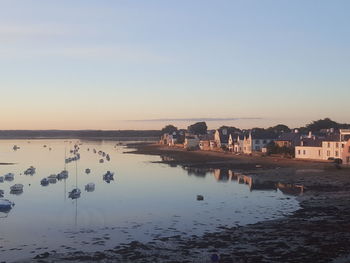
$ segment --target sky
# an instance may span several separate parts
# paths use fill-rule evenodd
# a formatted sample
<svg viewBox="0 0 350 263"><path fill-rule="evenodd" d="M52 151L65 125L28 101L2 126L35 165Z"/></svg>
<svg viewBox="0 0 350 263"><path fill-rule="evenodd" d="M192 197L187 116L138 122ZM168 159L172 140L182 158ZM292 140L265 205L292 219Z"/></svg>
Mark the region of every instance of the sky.
<svg viewBox="0 0 350 263"><path fill-rule="evenodd" d="M142 0L0 0L0 129L159 129L169 122L183 128L195 120L206 120L209 127L214 128L222 124L237 126L241 128L266 127L280 123L284 123L292 127L299 127L313 120L328 117L340 122L350 122L350 15L350 1L346 0L214 0Z"/></svg>

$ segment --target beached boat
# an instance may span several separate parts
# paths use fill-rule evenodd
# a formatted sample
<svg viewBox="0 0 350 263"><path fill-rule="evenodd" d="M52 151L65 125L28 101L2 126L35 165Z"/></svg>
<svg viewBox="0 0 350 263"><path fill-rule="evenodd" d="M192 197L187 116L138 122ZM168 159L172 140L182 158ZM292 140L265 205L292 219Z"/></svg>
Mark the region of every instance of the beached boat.
<svg viewBox="0 0 350 263"><path fill-rule="evenodd" d="M93 183L89 183L85 186L85 190L88 192L93 192L95 189L95 184Z"/></svg>
<svg viewBox="0 0 350 263"><path fill-rule="evenodd" d="M47 178L43 178L40 183L42 186L47 186L49 184L49 180Z"/></svg>
<svg viewBox="0 0 350 263"><path fill-rule="evenodd" d="M13 151L14 149L15 151L21 148L16 145L13 146L13 147Z"/></svg>
<svg viewBox="0 0 350 263"><path fill-rule="evenodd" d="M100 163L104 163L104 159L100 159L99 162Z"/></svg>
<svg viewBox="0 0 350 263"><path fill-rule="evenodd" d="M91 169L87 168L86 170L85 168L85 173L88 174L91 172Z"/></svg>
<svg viewBox="0 0 350 263"><path fill-rule="evenodd" d="M32 166L31 166L26 170L25 169L24 174L27 175L31 175L35 174L36 170L36 168Z"/></svg>
<svg viewBox="0 0 350 263"><path fill-rule="evenodd" d="M110 157L108 153L106 156L106 160L109 161L110 161Z"/></svg>
<svg viewBox="0 0 350 263"><path fill-rule="evenodd" d="M0 197L3 197L4 195L4 190L1 190L0 188Z"/></svg>
<svg viewBox="0 0 350 263"><path fill-rule="evenodd" d="M0 176L0 183L4 182L4 176Z"/></svg>
<svg viewBox="0 0 350 263"><path fill-rule="evenodd" d="M12 173L7 173L9 174L5 174L4 179L8 181L15 179L14 178L14 174Z"/></svg>
<svg viewBox="0 0 350 263"><path fill-rule="evenodd" d="M10 210L11 210L14 205L14 203L6 199L0 199L0 211L2 212L6 212Z"/></svg>
<svg viewBox="0 0 350 263"><path fill-rule="evenodd" d="M23 186L24 188L23 184L16 184L12 186L11 185L10 190L13 192L22 192L23 190Z"/></svg>

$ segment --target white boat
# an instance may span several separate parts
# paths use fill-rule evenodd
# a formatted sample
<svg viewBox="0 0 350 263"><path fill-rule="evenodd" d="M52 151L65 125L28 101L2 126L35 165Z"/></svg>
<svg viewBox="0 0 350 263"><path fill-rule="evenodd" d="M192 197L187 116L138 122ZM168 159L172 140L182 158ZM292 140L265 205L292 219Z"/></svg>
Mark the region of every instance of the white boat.
<svg viewBox="0 0 350 263"><path fill-rule="evenodd" d="M0 211L6 211L4 212L11 210L14 205L14 203L6 199L0 199Z"/></svg>
<svg viewBox="0 0 350 263"><path fill-rule="evenodd" d="M14 174L12 173L7 173L9 174L5 174L4 178L6 179L4 180L13 180L14 178Z"/></svg>
<svg viewBox="0 0 350 263"><path fill-rule="evenodd" d="M95 189L95 184L93 183L89 183L85 186L85 190L88 192L93 192Z"/></svg>
<svg viewBox="0 0 350 263"><path fill-rule="evenodd" d="M12 186L11 185L10 190L13 192L22 192L23 190L23 186L24 188L23 184L16 184Z"/></svg>

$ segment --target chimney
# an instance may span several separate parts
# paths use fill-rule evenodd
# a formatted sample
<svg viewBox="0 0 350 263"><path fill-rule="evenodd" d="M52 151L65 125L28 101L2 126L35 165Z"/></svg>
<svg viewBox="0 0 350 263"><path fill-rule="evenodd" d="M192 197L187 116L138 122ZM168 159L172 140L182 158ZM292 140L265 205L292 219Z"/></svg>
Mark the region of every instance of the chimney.
<svg viewBox="0 0 350 263"><path fill-rule="evenodd" d="M309 131L308 138L312 138L312 133L313 132Z"/></svg>

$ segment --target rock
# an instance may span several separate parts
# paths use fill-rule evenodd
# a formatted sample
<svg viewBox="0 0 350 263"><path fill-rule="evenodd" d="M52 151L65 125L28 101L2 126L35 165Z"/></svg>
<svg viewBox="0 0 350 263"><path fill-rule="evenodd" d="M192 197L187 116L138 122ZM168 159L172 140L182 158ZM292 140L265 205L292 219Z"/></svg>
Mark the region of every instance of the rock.
<svg viewBox="0 0 350 263"><path fill-rule="evenodd" d="M197 195L197 201L203 201L204 199L203 195Z"/></svg>

